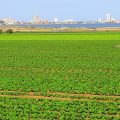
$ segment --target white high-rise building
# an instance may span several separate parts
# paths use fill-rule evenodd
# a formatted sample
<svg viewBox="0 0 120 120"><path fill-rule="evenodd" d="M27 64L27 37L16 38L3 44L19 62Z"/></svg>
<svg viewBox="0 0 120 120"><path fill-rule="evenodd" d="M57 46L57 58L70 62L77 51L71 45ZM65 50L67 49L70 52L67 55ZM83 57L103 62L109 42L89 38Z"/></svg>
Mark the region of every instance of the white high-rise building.
<svg viewBox="0 0 120 120"><path fill-rule="evenodd" d="M110 13L106 15L106 22L111 23L112 21L112 17Z"/></svg>
<svg viewBox="0 0 120 120"><path fill-rule="evenodd" d="M100 17L98 20L99 23L102 23L102 19Z"/></svg>

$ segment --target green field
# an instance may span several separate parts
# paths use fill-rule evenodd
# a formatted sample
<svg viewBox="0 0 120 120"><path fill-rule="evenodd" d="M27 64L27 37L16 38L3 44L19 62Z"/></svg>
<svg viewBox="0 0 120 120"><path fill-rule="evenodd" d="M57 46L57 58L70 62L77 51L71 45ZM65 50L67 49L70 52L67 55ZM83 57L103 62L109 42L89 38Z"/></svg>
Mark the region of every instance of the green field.
<svg viewBox="0 0 120 120"><path fill-rule="evenodd" d="M120 120L120 33L111 32L91 33L93 32L89 33L30 33L18 33L7 35L9 34L1 34L0 37L0 120L42 120L88 120Z"/></svg>
<svg viewBox="0 0 120 120"><path fill-rule="evenodd" d="M120 32L89 32L73 33L31 33L27 32L29 33L22 33L6 34L1 34L0 36L0 40L120 40Z"/></svg>

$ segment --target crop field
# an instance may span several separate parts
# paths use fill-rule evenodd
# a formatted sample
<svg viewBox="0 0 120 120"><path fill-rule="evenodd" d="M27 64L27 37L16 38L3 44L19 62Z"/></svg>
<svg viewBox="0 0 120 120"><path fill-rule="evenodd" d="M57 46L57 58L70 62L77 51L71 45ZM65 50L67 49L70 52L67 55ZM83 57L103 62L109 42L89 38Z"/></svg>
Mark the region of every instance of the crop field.
<svg viewBox="0 0 120 120"><path fill-rule="evenodd" d="M89 33L24 33L4 34L0 34L0 120L120 120L120 33L114 32L103 32Z"/></svg>

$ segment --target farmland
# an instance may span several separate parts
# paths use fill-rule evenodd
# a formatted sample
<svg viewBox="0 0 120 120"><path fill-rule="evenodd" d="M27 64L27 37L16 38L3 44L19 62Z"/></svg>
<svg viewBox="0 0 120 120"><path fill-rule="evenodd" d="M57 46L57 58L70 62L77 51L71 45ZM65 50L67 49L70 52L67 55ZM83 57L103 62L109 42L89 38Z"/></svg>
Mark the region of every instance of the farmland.
<svg viewBox="0 0 120 120"><path fill-rule="evenodd" d="M91 32L87 33L24 33L4 34L0 34L0 119L5 120L24 120L22 119L31 120L45 120L49 119L54 120L96 120L100 119L105 120L120 120L120 32Z"/></svg>

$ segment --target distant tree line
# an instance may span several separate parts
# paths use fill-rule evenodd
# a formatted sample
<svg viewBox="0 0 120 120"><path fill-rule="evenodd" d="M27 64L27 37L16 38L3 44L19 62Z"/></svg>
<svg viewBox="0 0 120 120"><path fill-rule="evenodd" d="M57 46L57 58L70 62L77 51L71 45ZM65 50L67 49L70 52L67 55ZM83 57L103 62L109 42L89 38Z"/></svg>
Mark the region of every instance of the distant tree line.
<svg viewBox="0 0 120 120"><path fill-rule="evenodd" d="M11 29L9 29L5 32L2 31L4 30L0 29L0 34L5 33L10 34L14 33L13 32L13 30Z"/></svg>

